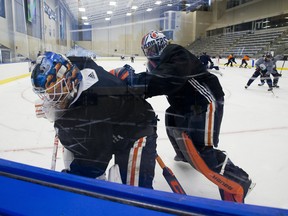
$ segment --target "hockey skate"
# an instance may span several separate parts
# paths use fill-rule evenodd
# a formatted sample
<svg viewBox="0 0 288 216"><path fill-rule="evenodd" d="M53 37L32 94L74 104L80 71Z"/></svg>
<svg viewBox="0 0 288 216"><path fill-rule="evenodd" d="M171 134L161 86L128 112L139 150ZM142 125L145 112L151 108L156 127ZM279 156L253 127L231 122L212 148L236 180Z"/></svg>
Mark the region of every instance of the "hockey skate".
<svg viewBox="0 0 288 216"><path fill-rule="evenodd" d="M246 89L250 86L246 85L245 88Z"/></svg>
<svg viewBox="0 0 288 216"><path fill-rule="evenodd" d="M246 196L247 197L254 188L256 185L256 183L252 182L251 178L250 181L251 179L251 183L248 189Z"/></svg>
<svg viewBox="0 0 288 216"><path fill-rule="evenodd" d="M178 155L177 155L174 157L174 161L180 162L178 161L183 162L187 162L187 160L185 158Z"/></svg>
<svg viewBox="0 0 288 216"><path fill-rule="evenodd" d="M257 85L259 86L263 86L264 85L264 81L262 84L262 82Z"/></svg>
<svg viewBox="0 0 288 216"><path fill-rule="evenodd" d="M279 88L280 87L276 84L272 84L274 85L271 87L275 88Z"/></svg>
<svg viewBox="0 0 288 216"><path fill-rule="evenodd" d="M269 87L267 91L273 91L273 88L271 87Z"/></svg>

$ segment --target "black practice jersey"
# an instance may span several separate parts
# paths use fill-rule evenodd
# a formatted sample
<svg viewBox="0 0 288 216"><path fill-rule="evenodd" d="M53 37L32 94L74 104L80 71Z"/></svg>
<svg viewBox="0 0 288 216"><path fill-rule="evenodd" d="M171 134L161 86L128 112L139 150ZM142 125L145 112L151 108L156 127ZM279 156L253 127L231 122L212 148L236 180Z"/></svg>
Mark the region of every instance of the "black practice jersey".
<svg viewBox="0 0 288 216"><path fill-rule="evenodd" d="M55 122L55 126L59 131L59 137L62 144L76 155L85 155L85 159L92 158L96 158L101 161L101 156L105 157L115 150L119 150L127 148L127 146L117 146L117 139L127 139L136 140L144 136L151 135L155 130L155 114L150 104L143 99L130 93L126 85L123 81L109 73L90 59L79 57L72 57L69 59L81 69L88 68L95 70L98 81L89 88L81 93L78 99L66 110L64 115Z"/></svg>
<svg viewBox="0 0 288 216"><path fill-rule="evenodd" d="M145 73L136 74L137 78L136 84L141 85L145 85L145 93L146 97L150 97L158 95L166 95L171 106L172 106L179 111L190 111L192 105L204 105L209 103L214 100L221 99L224 95L224 93L218 79L215 75L208 72L206 68L198 58L186 49L179 45L169 44L163 51L157 63L158 66L152 71Z"/></svg>

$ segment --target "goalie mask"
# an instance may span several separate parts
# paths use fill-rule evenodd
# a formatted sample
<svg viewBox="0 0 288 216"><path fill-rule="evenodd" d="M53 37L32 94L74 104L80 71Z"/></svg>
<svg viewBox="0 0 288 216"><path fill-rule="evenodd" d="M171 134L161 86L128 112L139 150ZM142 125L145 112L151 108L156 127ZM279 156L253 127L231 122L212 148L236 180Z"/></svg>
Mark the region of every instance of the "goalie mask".
<svg viewBox="0 0 288 216"><path fill-rule="evenodd" d="M168 44L168 40L164 34L160 32L155 31L151 31L143 37L141 44L141 47L143 51L145 56L149 59L152 59L159 58L164 49Z"/></svg>
<svg viewBox="0 0 288 216"><path fill-rule="evenodd" d="M82 79L82 76L78 68L74 65L63 55L51 52L47 52L43 55L38 57L35 65L31 75L31 80L34 92L42 99L44 104L49 105L50 109L51 108L63 109L67 107L76 94L79 83Z"/></svg>

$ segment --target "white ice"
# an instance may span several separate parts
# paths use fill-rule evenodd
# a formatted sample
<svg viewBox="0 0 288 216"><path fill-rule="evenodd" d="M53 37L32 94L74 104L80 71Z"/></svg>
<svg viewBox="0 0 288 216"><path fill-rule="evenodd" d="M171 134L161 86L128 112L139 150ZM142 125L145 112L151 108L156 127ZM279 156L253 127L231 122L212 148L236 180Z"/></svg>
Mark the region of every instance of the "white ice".
<svg viewBox="0 0 288 216"><path fill-rule="evenodd" d="M250 204L288 209L288 169L287 165L288 145L288 72L284 70L279 82L280 88L274 89L273 93L267 91L267 85L258 86L259 80L255 80L248 89L243 89L254 69L241 69L237 67L222 67L223 76L217 75L225 91L225 108L219 143L219 149L226 151L233 162L244 170L250 175L256 186L246 199L246 203ZM34 101L37 97L32 91L29 76L4 85L0 85L0 129L1 133L0 146L0 158L6 159L39 167L50 169L51 164L54 134L53 124L44 119L35 118ZM217 187L186 163L173 161L175 155L166 134L164 123L164 113L168 105L165 96L149 99L159 117L158 130L158 145L157 149L164 162L170 167L186 191L190 195L221 200ZM145 71L144 61L136 59L134 63L127 61L105 61L97 60L96 62L107 70L119 67L127 63L131 65L138 71ZM157 190L171 191L161 173L161 169L156 164L156 174L153 187ZM63 166L61 148L59 148L56 171L62 170ZM6 69L9 70L9 64Z"/></svg>

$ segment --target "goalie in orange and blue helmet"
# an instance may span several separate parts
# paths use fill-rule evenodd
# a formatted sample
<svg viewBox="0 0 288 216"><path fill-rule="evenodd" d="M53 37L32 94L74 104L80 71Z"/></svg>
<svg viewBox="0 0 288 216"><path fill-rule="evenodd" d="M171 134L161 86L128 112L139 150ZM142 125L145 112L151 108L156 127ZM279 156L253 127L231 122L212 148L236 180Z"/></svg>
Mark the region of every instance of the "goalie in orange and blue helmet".
<svg viewBox="0 0 288 216"><path fill-rule="evenodd" d="M67 151L71 153L69 157L69 163L66 163L65 172L77 175L93 178L99 178L104 175L113 155L115 159L115 163L119 165L121 180L124 184L149 188L153 188L153 182L155 165L156 145L156 140L157 136L156 132L157 118L150 104L142 98L128 91L127 84L109 73L91 59L84 57L70 57L69 59L62 55L56 53L48 52L38 58L31 75L33 90L42 100L43 114L47 119L54 122L54 126L60 141Z"/></svg>

